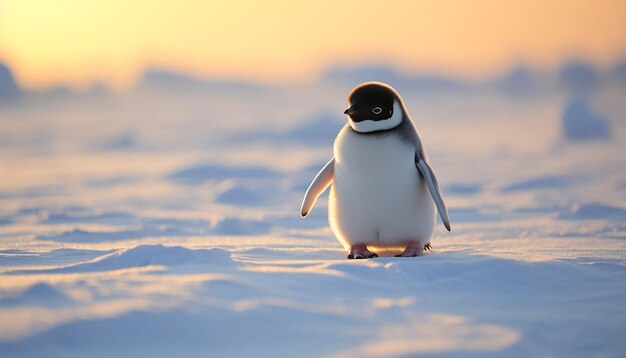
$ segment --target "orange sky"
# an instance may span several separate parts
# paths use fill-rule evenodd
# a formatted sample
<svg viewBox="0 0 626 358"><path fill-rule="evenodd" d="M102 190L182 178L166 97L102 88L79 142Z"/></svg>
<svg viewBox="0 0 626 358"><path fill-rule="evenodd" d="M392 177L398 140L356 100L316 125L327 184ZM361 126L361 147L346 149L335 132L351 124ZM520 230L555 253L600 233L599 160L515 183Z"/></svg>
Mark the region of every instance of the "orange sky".
<svg viewBox="0 0 626 358"><path fill-rule="evenodd" d="M474 0L402 1L319 1L303 3L279 0L248 1L84 0L0 0L0 59L11 66L21 86L39 88L62 82L80 88L100 79L119 89L131 85L145 66L159 66L197 73L209 77L233 77L278 82L300 81L310 78L329 65L372 62L388 62L409 71L432 70L472 77L503 69L519 61L541 66L554 66L572 56L584 57L602 64L610 64L626 55L626 0L583 1L513 0L499 1Z"/></svg>

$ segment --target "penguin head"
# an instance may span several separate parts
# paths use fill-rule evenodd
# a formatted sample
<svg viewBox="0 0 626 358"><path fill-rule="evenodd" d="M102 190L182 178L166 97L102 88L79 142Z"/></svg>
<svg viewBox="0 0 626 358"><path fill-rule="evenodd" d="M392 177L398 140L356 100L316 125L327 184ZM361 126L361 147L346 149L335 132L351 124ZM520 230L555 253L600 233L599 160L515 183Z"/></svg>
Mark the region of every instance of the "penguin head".
<svg viewBox="0 0 626 358"><path fill-rule="evenodd" d="M390 86L386 84L378 82L368 82L355 87L348 96L348 109L345 110L344 114L348 115L348 121L353 130L363 133L388 130L397 126L402 122L404 115L402 101L398 93Z"/></svg>

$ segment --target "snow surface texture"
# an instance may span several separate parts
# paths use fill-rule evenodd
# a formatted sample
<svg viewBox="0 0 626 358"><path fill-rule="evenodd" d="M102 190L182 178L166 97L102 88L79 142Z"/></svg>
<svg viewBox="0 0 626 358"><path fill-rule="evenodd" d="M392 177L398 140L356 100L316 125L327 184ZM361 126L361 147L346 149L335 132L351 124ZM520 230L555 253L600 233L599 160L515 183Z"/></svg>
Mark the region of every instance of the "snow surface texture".
<svg viewBox="0 0 626 358"><path fill-rule="evenodd" d="M209 82L159 71L148 72L138 89L121 97L101 89L78 95L56 89L35 95L23 93L19 102L0 108L0 357L271 357L404 357L408 356L475 357L626 357L626 126L626 83L612 81L607 85L594 71L593 86L584 86L586 72L570 64L554 84L523 69L483 85L427 76L406 79L391 69L379 68L360 71L332 70L318 82L298 87L264 87L243 83ZM345 96L359 80L387 80L399 88L420 132L449 206L453 229L450 234L438 223L431 253L419 258L395 258L390 251L373 260L350 260L327 228L325 193L307 218L300 220L298 210L307 184L332 154L332 137L344 122ZM586 87L584 101L562 86Z"/></svg>

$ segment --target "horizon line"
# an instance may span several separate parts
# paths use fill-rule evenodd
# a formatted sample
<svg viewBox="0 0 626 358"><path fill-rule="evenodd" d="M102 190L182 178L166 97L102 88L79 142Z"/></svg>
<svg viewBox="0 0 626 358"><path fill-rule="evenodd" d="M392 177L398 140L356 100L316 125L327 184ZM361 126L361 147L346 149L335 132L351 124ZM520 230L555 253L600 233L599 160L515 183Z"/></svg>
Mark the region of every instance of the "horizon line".
<svg viewBox="0 0 626 358"><path fill-rule="evenodd" d="M389 71L394 75L406 76L407 79L422 76L454 80L464 83L479 83L503 77L519 69L527 70L532 73L557 73L568 65L579 64L590 67L595 71L604 72L611 71L622 65L626 64L626 52L621 56L616 56L615 60L609 62L596 60L583 56L570 56L554 65L543 65L522 60L509 61L508 65L493 70L471 75L464 71L456 71L448 69L409 69L388 61L363 61L352 65L339 61L333 64L327 64L314 71L309 71L309 75L293 80L280 79L272 80L263 79L267 76L231 75L222 76L199 71L184 69L179 66L156 65L150 64L136 70L130 81L124 86L115 85L113 80L99 79L89 79L80 84L72 83L72 81L53 81L45 85L26 86L21 82L12 67L4 58L0 57L0 66L4 65L9 72L20 91L29 92L38 92L62 88L78 93L88 91L96 87L102 87L111 92L128 92L140 87L146 76L151 72L158 72L175 75L191 80L208 83L212 82L237 83L264 86L285 86L306 84L321 80L333 71L357 71L380 70Z"/></svg>

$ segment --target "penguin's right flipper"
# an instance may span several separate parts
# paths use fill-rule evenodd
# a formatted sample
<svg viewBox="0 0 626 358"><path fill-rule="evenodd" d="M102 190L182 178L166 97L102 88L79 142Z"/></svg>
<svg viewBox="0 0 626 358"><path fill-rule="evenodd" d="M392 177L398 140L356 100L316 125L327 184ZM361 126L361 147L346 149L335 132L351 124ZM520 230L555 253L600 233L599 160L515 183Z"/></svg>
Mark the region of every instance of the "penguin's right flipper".
<svg viewBox="0 0 626 358"><path fill-rule="evenodd" d="M317 199L326 189L332 182L334 178L334 163L335 161L334 156L320 171L313 180L309 186L307 190L302 204L300 213L302 218L306 217L314 205Z"/></svg>
<svg viewBox="0 0 626 358"><path fill-rule="evenodd" d="M438 183L433 171L427 163L421 158L416 155L416 165L419 171L425 179L431 195L444 225L449 232L451 230L450 225L450 221L447 209L439 188Z"/></svg>

